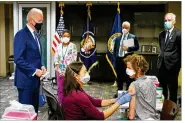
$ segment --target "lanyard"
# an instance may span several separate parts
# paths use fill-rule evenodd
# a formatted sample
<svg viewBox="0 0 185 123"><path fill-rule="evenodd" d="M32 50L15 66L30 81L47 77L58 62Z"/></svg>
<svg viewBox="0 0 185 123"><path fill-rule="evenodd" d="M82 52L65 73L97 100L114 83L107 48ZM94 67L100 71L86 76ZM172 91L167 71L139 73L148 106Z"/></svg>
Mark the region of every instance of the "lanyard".
<svg viewBox="0 0 185 123"><path fill-rule="evenodd" d="M64 59L68 49L68 45L65 52L65 54L63 54L63 44L62 46L62 59L63 57L62 61L64 65Z"/></svg>

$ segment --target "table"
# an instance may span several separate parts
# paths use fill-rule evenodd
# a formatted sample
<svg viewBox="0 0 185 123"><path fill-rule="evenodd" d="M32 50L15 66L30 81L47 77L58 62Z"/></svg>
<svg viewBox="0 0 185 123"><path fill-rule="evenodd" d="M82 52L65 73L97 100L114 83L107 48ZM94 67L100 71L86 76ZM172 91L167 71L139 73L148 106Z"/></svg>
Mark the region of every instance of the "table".
<svg viewBox="0 0 185 123"><path fill-rule="evenodd" d="M129 102L122 105L120 105L119 110L120 108L120 112L124 112L124 110L129 108L129 103ZM163 103L161 102L162 103L157 103L156 106L156 110L161 112L162 111Z"/></svg>

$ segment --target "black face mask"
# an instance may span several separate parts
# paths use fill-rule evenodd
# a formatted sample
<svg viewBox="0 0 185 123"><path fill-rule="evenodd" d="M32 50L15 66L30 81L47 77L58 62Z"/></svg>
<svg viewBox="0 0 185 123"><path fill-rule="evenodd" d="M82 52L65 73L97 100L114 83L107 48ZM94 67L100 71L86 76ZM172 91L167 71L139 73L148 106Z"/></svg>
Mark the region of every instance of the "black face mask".
<svg viewBox="0 0 185 123"><path fill-rule="evenodd" d="M36 24L34 25L36 26L34 26L37 31L39 31L41 28L42 27L42 23L37 23L35 22L37 21L33 20Z"/></svg>
<svg viewBox="0 0 185 123"><path fill-rule="evenodd" d="M42 23L36 23L35 26L34 26L37 31L39 31L41 29L42 25Z"/></svg>

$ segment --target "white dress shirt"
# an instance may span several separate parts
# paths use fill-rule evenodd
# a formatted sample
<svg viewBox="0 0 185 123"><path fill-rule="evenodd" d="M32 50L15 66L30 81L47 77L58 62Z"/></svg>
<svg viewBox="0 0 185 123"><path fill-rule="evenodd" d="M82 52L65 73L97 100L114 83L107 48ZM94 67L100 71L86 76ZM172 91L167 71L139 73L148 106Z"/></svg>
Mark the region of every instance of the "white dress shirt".
<svg viewBox="0 0 185 123"><path fill-rule="evenodd" d="M35 32L27 23L27 26L33 37L36 41L38 45L39 49L40 52L40 45L38 41L39 40L36 36L35 38L34 32ZM37 39L36 40L36 38L37 38Z"/></svg>
<svg viewBox="0 0 185 123"><path fill-rule="evenodd" d="M168 35L168 31L170 32L169 36L171 36L171 33L174 28L174 26L170 29L171 30L166 31L165 44L166 42L166 40ZM170 40L170 37L169 38Z"/></svg>
<svg viewBox="0 0 185 123"><path fill-rule="evenodd" d="M127 52L123 50L123 44L124 40L127 40L128 36L129 33L128 32L125 36L125 39L123 34L120 42L120 44L118 56L120 57L124 57L124 56ZM120 52L122 51L122 53ZM121 49L122 47L122 50Z"/></svg>

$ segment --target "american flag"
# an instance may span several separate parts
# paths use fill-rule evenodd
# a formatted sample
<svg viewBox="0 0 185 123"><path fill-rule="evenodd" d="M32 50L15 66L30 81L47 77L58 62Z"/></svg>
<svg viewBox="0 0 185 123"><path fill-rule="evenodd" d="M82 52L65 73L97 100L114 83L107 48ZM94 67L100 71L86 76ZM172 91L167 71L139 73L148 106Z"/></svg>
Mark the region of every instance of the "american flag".
<svg viewBox="0 0 185 123"><path fill-rule="evenodd" d="M57 26L57 27L54 37L52 41L52 51L51 49L53 56L55 54L56 50L56 49L59 43L60 44L61 43L60 38L63 36L61 35L64 30L65 26L63 18L63 15L61 14L58 25Z"/></svg>

